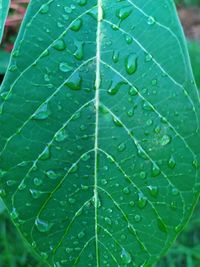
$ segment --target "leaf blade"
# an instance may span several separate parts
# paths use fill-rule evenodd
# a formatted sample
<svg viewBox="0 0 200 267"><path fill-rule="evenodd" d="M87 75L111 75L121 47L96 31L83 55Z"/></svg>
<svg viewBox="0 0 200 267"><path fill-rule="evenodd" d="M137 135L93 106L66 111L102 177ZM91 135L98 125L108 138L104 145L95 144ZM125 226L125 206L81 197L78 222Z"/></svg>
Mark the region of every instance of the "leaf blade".
<svg viewBox="0 0 200 267"><path fill-rule="evenodd" d="M196 160L199 156L197 142L199 135L199 100L190 68L186 49L172 3L168 1L161 2L127 1L116 2L103 0L99 2L95 1L74 1L74 5L68 6L62 0L58 4L54 1L32 4L30 8L35 8L36 13L27 15L28 26L23 32L16 45L17 55L12 60L10 70L4 83L2 92L9 91L2 103L2 112L0 119L3 126L1 133L1 153L2 183L6 193L4 197L14 219L30 244L51 264L67 266L83 266L87 263L93 266L100 266L107 263L113 266L120 265L147 266L153 264L168 248L188 219L198 196L198 172ZM9 190L8 184L13 184Z"/></svg>

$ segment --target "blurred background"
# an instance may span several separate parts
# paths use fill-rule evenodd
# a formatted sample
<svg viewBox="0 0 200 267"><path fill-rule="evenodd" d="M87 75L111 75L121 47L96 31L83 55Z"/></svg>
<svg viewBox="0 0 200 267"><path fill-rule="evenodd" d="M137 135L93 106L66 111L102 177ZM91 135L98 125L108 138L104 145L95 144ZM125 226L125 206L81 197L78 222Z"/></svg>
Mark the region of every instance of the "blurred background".
<svg viewBox="0 0 200 267"><path fill-rule="evenodd" d="M24 243L20 235L14 227L0 198L0 267L47 267L46 265L39 262L32 254L28 247ZM190 221L169 252L155 267L200 267L200 204L199 202ZM200 88L200 0L175 0L178 12L187 37L187 42L194 74L198 88ZM4 37L2 44L0 47L0 84L4 76L9 60L11 51L27 6L29 0L12 0L8 19L7 19Z"/></svg>

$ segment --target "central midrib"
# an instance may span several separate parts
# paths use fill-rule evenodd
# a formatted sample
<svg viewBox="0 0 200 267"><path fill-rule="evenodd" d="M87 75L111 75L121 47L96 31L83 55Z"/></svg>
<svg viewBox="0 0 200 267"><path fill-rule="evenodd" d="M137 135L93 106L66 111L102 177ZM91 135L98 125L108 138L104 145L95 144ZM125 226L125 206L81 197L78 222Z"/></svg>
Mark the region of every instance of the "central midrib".
<svg viewBox="0 0 200 267"><path fill-rule="evenodd" d="M95 126L95 142L94 146L95 156L95 160L94 181L94 190L95 210L95 230L96 250L96 267L99 267L99 259L98 238L98 192L97 187L98 189L97 178L98 173L97 175L98 169L97 171L98 151L98 143L99 123L99 99L100 77L100 72L101 46L101 21L103 16L102 7L102 0L97 0L98 15L97 20L97 25L96 44L97 42L96 51L96 74L95 89L96 87L95 100L96 117Z"/></svg>

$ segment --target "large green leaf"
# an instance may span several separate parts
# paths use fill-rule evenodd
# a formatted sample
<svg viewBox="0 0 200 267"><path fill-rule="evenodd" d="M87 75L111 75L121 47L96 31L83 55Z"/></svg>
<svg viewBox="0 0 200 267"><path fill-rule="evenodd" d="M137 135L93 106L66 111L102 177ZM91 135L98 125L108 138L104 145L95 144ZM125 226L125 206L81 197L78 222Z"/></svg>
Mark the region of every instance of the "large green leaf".
<svg viewBox="0 0 200 267"><path fill-rule="evenodd" d="M4 27L7 16L10 3L10 0L0 0L0 42L1 42L3 34Z"/></svg>
<svg viewBox="0 0 200 267"><path fill-rule="evenodd" d="M190 217L199 192L199 171L198 164L200 147L199 120L200 109L198 92L195 85L181 28L177 18L173 2L168 0L75 0L71 1L57 0L33 0L30 5L13 53L11 63L2 88L1 113L0 155L2 195L14 221L29 244L52 266L94 266L98 267L133 266L150 266L167 250Z"/></svg>

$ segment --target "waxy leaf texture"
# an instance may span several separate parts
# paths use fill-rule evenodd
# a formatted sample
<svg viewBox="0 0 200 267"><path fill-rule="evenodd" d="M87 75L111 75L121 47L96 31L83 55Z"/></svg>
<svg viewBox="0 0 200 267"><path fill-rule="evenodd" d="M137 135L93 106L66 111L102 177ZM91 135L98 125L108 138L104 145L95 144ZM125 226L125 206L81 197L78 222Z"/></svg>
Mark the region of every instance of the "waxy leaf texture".
<svg viewBox="0 0 200 267"><path fill-rule="evenodd" d="M173 1L167 0L40 0L32 0L18 37L9 67L1 90L0 139L0 172L1 194L15 223L24 238L43 259L53 267L118 267L132 266L143 267L152 266L169 248L190 217L199 193L199 162L200 145L199 118L200 112L199 97L192 73L181 27L177 17Z"/></svg>
<svg viewBox="0 0 200 267"><path fill-rule="evenodd" d="M10 0L0 0L0 42L1 42L3 34L4 27L7 16L10 3Z"/></svg>

